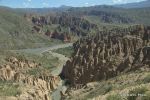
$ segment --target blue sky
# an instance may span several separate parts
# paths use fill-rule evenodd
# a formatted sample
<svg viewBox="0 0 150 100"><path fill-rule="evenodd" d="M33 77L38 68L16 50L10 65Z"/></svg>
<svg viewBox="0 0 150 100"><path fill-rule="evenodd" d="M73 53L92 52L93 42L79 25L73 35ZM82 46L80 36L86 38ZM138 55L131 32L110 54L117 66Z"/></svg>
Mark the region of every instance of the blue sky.
<svg viewBox="0 0 150 100"><path fill-rule="evenodd" d="M7 6L15 8L36 8L51 7L58 7L62 5L72 6L76 7L87 6L100 5L105 4L110 5L117 4L121 4L134 2L145 1L143 0L0 0L0 5L3 6Z"/></svg>

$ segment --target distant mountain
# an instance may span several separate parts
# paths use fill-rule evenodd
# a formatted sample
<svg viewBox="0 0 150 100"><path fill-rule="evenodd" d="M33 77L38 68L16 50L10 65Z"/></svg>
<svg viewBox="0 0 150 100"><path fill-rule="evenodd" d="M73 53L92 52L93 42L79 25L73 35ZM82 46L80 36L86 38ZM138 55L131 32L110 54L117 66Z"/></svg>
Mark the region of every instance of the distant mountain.
<svg viewBox="0 0 150 100"><path fill-rule="evenodd" d="M64 5L57 8L29 8L23 9L25 8L19 9L16 10L19 11L27 13L38 13L44 15L55 15L62 16L62 14L67 14L68 16L72 16L76 17L83 18L91 22L91 23L95 23L99 24L103 23L116 24L120 23L118 24L142 24L149 25L150 23L150 19L149 21L150 15L150 7L144 8L129 8L131 9L119 8L118 10L119 4L118 7L111 6L105 5L100 5L88 7L74 7L64 6Z"/></svg>
<svg viewBox="0 0 150 100"><path fill-rule="evenodd" d="M65 9L67 10L73 7L70 6L63 5L57 8L60 9Z"/></svg>
<svg viewBox="0 0 150 100"><path fill-rule="evenodd" d="M37 13L43 14L48 13L52 13L65 11L71 8L72 7L63 5L59 7L55 7L43 8L17 8L15 9L22 12L23 11L24 12Z"/></svg>
<svg viewBox="0 0 150 100"><path fill-rule="evenodd" d="M102 23L112 23L119 24L117 23L124 24L130 24L132 23L137 24L141 24L150 25L150 19L149 21L150 15L150 7L144 8L129 8L131 9L119 8L118 10L118 7L109 6L105 5L98 5L100 6L85 7L81 7L73 8L69 9L69 14L74 15L72 16L77 16L81 15L79 16L86 18L92 22L93 24L93 22L101 24Z"/></svg>
<svg viewBox="0 0 150 100"><path fill-rule="evenodd" d="M139 24L150 25L150 7L144 8L134 8L128 9L113 7L114 6L99 5L101 6L83 7L72 7L62 6L58 8L36 8L16 9L5 7L0 6L0 48L23 48L38 47L45 46L51 44L53 40L50 38L52 37L56 39L60 39L60 37L62 41L62 37L86 36L88 34L94 34L104 29L112 29L115 27L122 27L133 24ZM51 33L56 33L52 36Z"/></svg>
<svg viewBox="0 0 150 100"><path fill-rule="evenodd" d="M147 1L143 1L134 3L130 3L118 5L114 5L117 7L128 8L139 8L150 7L150 0L145 0Z"/></svg>

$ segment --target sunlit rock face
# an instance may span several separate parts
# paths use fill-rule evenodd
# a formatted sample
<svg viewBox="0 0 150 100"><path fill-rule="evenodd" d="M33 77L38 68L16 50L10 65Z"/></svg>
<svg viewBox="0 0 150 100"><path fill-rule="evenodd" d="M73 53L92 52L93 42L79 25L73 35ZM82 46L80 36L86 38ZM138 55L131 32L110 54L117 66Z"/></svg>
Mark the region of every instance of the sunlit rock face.
<svg viewBox="0 0 150 100"><path fill-rule="evenodd" d="M122 32L116 34L109 32L109 34L107 33L102 33L95 36L79 40L74 45L74 54L71 60L67 61L66 65L65 65L61 74L61 76L68 80L72 85L81 84L85 84L89 82L102 80L105 79L111 78L118 75L122 73L125 73L130 71L134 71L140 68L145 67L150 67L150 27L136 26L137 28L133 30L128 32L127 34L121 33Z"/></svg>
<svg viewBox="0 0 150 100"><path fill-rule="evenodd" d="M21 88L22 93L17 97L16 98L15 96L16 100L51 100L51 98L50 93L57 88L60 82L61 81L59 76L53 76L49 73L48 75L46 72L43 72L41 71L40 75L36 75L38 76L28 74L26 73L30 70L41 67L41 64L34 61L33 61L18 59L14 57L9 57L11 58L6 59L7 64L3 65L0 66L0 80L5 81L12 81L19 84L20 83L25 86Z"/></svg>

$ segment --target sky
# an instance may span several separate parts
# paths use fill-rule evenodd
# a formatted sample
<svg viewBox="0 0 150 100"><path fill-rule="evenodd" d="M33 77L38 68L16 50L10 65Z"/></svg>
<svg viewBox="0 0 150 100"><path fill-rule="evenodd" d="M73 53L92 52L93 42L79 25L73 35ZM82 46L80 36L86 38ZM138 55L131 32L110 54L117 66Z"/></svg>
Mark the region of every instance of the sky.
<svg viewBox="0 0 150 100"><path fill-rule="evenodd" d="M143 0L0 0L0 6L6 6L14 8L42 8L55 7L59 7L63 5L77 7L89 6L100 5L104 5L104 4L106 5L121 4L136 2L145 1Z"/></svg>

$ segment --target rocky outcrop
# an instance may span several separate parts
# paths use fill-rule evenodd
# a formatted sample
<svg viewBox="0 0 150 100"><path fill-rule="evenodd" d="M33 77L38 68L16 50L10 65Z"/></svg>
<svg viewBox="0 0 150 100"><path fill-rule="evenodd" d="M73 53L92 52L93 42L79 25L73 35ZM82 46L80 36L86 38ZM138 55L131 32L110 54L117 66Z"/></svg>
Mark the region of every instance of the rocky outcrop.
<svg viewBox="0 0 150 100"><path fill-rule="evenodd" d="M25 78L24 83L25 83L29 85L37 87L42 89L51 91L57 88L58 84L60 80L60 78L56 76L42 76L44 77L40 76L40 77L29 76Z"/></svg>
<svg viewBox="0 0 150 100"><path fill-rule="evenodd" d="M50 93L55 89L56 89L60 80L60 78L59 77L49 76L44 76L38 77L28 76L30 77L26 77L24 81L26 85L27 83L28 87L26 87L26 89L19 97L18 96L19 100L22 100L24 97L24 100L31 98L29 99L32 100L51 100L51 98Z"/></svg>
<svg viewBox="0 0 150 100"><path fill-rule="evenodd" d="M6 65L0 69L0 79L3 80L12 80L14 77L16 72L13 70L12 69L9 65Z"/></svg>
<svg viewBox="0 0 150 100"><path fill-rule="evenodd" d="M60 79L59 76L53 76L49 73L48 75L46 72L41 71L39 74L40 75L32 75L28 74L28 71L33 69L36 68L40 68L41 66L41 64L34 61L25 60L21 59L18 59L14 57L11 57L5 60L8 62L8 63L0 67L0 80L5 81L14 81L16 83L20 83L24 86L20 95L15 98L18 100L51 100L51 98L50 93L57 88L58 84L60 83Z"/></svg>
<svg viewBox="0 0 150 100"><path fill-rule="evenodd" d="M57 39L61 40L65 42L71 42L71 36L68 35L64 33L58 33L57 31L53 32L50 32L48 29L46 33L45 34L45 35L51 38Z"/></svg>
<svg viewBox="0 0 150 100"><path fill-rule="evenodd" d="M144 66L150 67L150 35L149 31L150 31L149 27L145 27L143 28L139 28L139 29L137 33L133 33L132 31L127 34L118 33L118 35L112 33L111 35L107 34L108 33L100 34L96 35L98 36L82 39L78 41L74 44L74 48L75 52L71 60L67 61L66 65L65 65L61 74L61 76L67 79L70 84L74 85L81 84L85 84L89 82L102 80L117 76L117 75L131 71L133 71L143 67Z"/></svg>
<svg viewBox="0 0 150 100"><path fill-rule="evenodd" d="M21 73L22 70L25 72L30 69L35 68L37 68L40 64L35 63L34 61L22 60L18 60L18 59L14 57L10 57L8 60L7 58L8 64L2 65L0 69L0 80L6 80L6 81L10 80L14 80L19 81L21 79L23 79L24 75L22 74Z"/></svg>
<svg viewBox="0 0 150 100"><path fill-rule="evenodd" d="M20 95L17 99L18 100L51 100L51 96L49 95L49 91L45 91L41 90L38 88L33 88L29 89Z"/></svg>
<svg viewBox="0 0 150 100"><path fill-rule="evenodd" d="M66 12L62 12L64 13L55 14L43 15L43 16L28 14L30 15L26 14L24 16L25 18L32 23L33 23L33 29L32 27L34 33L40 33L47 36L51 38L63 40L65 42L69 42L71 41L71 37L78 36L86 36L89 31L94 30L93 32L97 32L98 31L98 27L97 25L92 23L85 18L83 16L82 18L80 17L70 15Z"/></svg>

